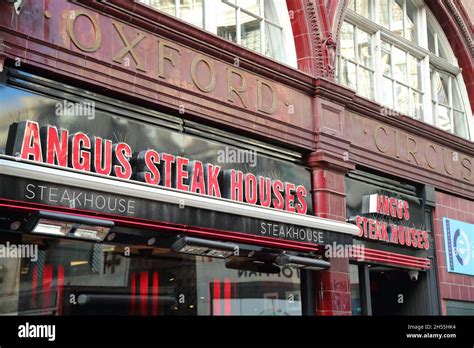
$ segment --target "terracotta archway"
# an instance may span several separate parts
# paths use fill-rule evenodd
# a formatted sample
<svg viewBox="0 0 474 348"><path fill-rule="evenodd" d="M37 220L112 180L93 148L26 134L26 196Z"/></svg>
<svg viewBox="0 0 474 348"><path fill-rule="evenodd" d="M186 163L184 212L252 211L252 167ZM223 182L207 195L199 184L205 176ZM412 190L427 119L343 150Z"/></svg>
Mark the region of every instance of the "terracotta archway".
<svg viewBox="0 0 474 348"><path fill-rule="evenodd" d="M303 71L314 76L334 79L336 50L339 28L346 8L349 0L287 0L287 4L290 15L297 54L298 68Z"/></svg>

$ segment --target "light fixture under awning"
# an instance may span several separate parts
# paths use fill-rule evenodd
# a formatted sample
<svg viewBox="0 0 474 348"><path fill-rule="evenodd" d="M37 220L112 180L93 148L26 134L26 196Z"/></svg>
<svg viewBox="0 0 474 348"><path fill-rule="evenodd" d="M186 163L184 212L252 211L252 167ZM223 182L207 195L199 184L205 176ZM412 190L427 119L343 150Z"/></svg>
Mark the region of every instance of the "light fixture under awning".
<svg viewBox="0 0 474 348"><path fill-rule="evenodd" d="M310 270L321 270L326 269L330 267L330 262L324 260L307 257L298 256L285 254L280 254L276 259L276 264L283 266L287 266L295 268L300 268Z"/></svg>
<svg viewBox="0 0 474 348"><path fill-rule="evenodd" d="M172 251L183 253L204 256L220 258L225 258L238 252L239 248L238 245L231 243L204 239L191 237L182 237L175 242L171 247Z"/></svg>
<svg viewBox="0 0 474 348"><path fill-rule="evenodd" d="M99 242L103 241L114 225L113 221L82 217L73 215L59 213L40 211L32 217L30 223L32 227L31 229L31 233L62 237L67 237L79 239L90 240Z"/></svg>

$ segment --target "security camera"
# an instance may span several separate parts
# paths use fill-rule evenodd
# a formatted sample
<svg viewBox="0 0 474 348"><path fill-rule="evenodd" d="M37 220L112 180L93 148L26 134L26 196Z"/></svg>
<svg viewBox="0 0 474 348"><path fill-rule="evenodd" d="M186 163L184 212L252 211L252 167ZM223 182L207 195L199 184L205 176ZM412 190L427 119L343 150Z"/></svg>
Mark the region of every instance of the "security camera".
<svg viewBox="0 0 474 348"><path fill-rule="evenodd" d="M14 8L17 15L20 13L23 6L23 0L4 0L8 3L10 3L14 5Z"/></svg>
<svg viewBox="0 0 474 348"><path fill-rule="evenodd" d="M17 0L14 2L14 6L16 14L19 15L23 7L23 0Z"/></svg>
<svg viewBox="0 0 474 348"><path fill-rule="evenodd" d="M419 272L420 271L411 270L407 272L409 273L408 274L410 278L410 279L412 282L416 282L418 280Z"/></svg>

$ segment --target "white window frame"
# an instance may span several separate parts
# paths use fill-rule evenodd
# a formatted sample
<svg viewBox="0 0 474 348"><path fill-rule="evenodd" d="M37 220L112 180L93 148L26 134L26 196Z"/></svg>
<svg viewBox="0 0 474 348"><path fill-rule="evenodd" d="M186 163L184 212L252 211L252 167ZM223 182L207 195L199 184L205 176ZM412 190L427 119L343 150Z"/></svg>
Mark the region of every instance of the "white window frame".
<svg viewBox="0 0 474 348"><path fill-rule="evenodd" d="M458 83L468 127L467 134L470 140L474 140L474 124L466 87L463 81L462 74L448 40L438 22L422 0L412 0L418 10L416 14L416 32L418 43L416 44L397 34L377 23L378 19L380 0L369 1L369 13L372 18L368 19L357 13L349 7L344 20L357 28L371 34L374 42L373 56L375 62L381 61L381 47L382 41L395 46L416 58L420 60L421 66L421 85L416 89L409 86L409 108L411 108L411 90L422 92L423 117L419 120L436 126L437 122L432 105L432 91L430 71L430 65L434 66L436 70L440 70L452 76ZM445 47L448 61L429 51L428 46L427 27L428 21L438 34L434 44L438 45L438 41ZM384 104L383 91L383 73L381 64L375 64L375 91L374 100L380 104ZM340 82L341 62L340 53L338 50L338 77ZM394 111L397 111L395 100L396 98L394 91L392 91L394 103ZM454 125L452 117L452 106L450 106L450 115L454 131ZM405 22L406 1L403 7ZM391 57L392 71L393 73L393 57ZM410 110L407 116L411 117L412 111ZM391 11L391 5L388 10ZM452 103L452 97L449 102Z"/></svg>
<svg viewBox="0 0 474 348"><path fill-rule="evenodd" d="M354 55L354 59L342 57L338 51L338 71L342 71L342 61L344 60L351 63L355 66L356 78L355 82L356 86L356 90L359 90L360 83L359 68L364 70L368 70L371 74L371 84L373 91L374 96L376 92L375 89L376 67L374 67L375 55L374 36L371 32L365 31L370 35L371 39L370 43L371 47L370 53L372 58L371 66L367 66L363 64L360 60L359 54L358 43L359 43L357 29L361 28L356 25L352 23L348 22L348 24L353 26L353 41Z"/></svg>
<svg viewBox="0 0 474 348"><path fill-rule="evenodd" d="M236 36L236 43L241 45L241 23L240 18L242 13L252 17L259 21L260 37L260 50L255 52L262 54L269 58L288 65L295 68L297 67L297 61L295 44L288 9L285 1L281 0L277 2L278 6L275 5L276 15L280 23L276 23L264 17L264 13L265 0L259 0L259 13L255 13L244 8L239 4L238 0L222 0L225 5L235 10ZM284 58L284 62L270 56L265 55L266 46L265 25L266 23L280 29L282 33L282 38L286 53ZM218 16L217 9L217 2L221 2L221 0L203 0L203 24L202 29L217 35L217 20ZM181 19L180 12L180 0L174 0L175 7L175 17ZM137 0L149 6L150 6L150 0Z"/></svg>

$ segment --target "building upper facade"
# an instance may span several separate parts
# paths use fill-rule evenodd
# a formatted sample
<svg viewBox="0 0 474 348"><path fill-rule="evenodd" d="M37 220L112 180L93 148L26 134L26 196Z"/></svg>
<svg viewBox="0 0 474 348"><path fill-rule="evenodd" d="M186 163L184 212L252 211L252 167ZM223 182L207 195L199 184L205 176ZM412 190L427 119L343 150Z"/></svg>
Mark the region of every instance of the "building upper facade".
<svg viewBox="0 0 474 348"><path fill-rule="evenodd" d="M320 46L332 41L339 36L339 41L333 44L337 52L337 60L335 68L337 82L356 91L358 95L374 101L386 108L385 113L406 115L468 140L474 139L474 126L468 93L458 61L447 37L432 11L423 0L351 0L342 2L343 15L335 19L335 30L327 30L330 40L321 40ZM288 9L295 7L299 1L286 1L261 0L139 0L144 4L185 21L225 39L293 67L297 65L295 42L301 43L300 33L293 33L292 22L297 21L294 11ZM328 1L325 6L320 6L318 10L330 15L332 2ZM331 58L327 56L322 68L326 71ZM307 11L311 6L311 0L305 4ZM329 55L330 51L322 50L321 55ZM459 8L464 9L463 5L459 3Z"/></svg>
<svg viewBox="0 0 474 348"><path fill-rule="evenodd" d="M390 109L413 118L432 125L466 139L473 139L472 115L466 88L456 57L443 30L430 10L423 1L409 0L351 0L341 29L338 50L338 70L337 80L342 84L357 91L360 95L376 101Z"/></svg>
<svg viewBox="0 0 474 348"><path fill-rule="evenodd" d="M111 0L105 3L95 2L38 1L29 3L17 15L11 3L0 2L0 63L10 67L57 77L65 83L84 86L95 92L119 96L124 100L171 113L178 118L205 124L283 147L310 166L335 166L344 171L359 165L474 197L474 156L472 116L474 101L474 76L472 26L464 5L458 0L415 1L387 0L369 1L303 0L272 1L268 0L179 0L141 1Z"/></svg>

